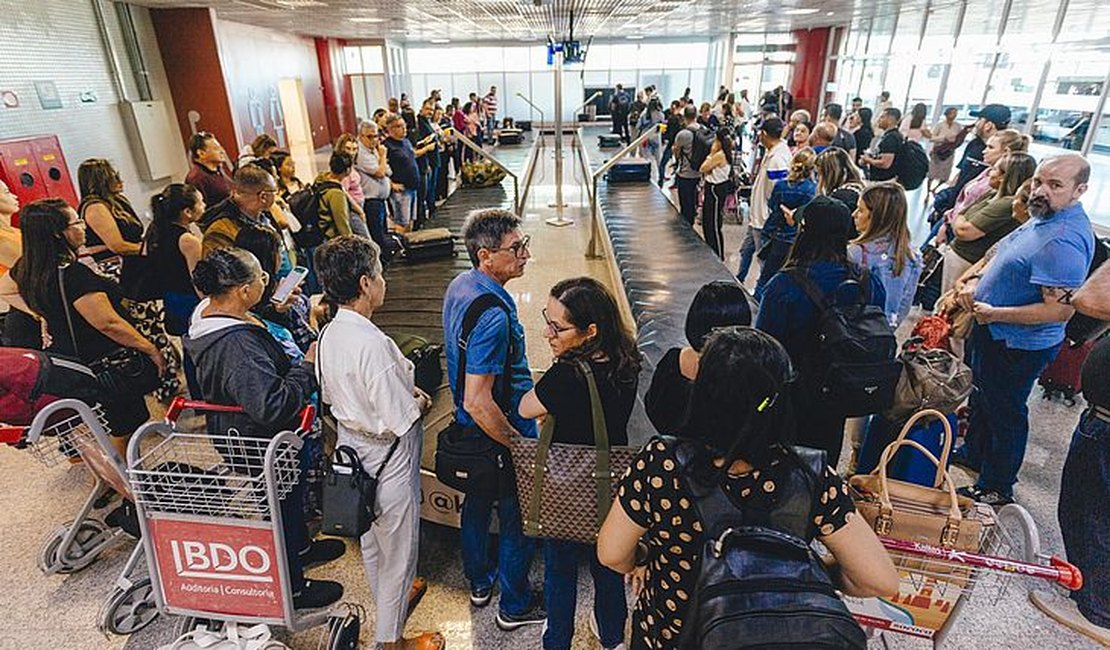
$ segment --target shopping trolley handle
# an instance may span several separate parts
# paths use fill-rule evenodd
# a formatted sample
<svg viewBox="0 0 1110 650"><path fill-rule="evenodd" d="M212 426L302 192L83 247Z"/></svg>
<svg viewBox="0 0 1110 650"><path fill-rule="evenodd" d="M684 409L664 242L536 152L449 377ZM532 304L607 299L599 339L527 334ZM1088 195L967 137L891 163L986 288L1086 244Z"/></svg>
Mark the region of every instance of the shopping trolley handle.
<svg viewBox="0 0 1110 650"><path fill-rule="evenodd" d="M1059 574L1055 581L1070 591L1076 591L1082 588L1084 582L1082 573L1079 568L1057 556L1053 555L1049 560L1051 566L1057 570Z"/></svg>
<svg viewBox="0 0 1110 650"><path fill-rule="evenodd" d="M244 413L243 408L239 406L216 404L198 400L190 400L179 396L174 399L165 414L166 421L175 425L181 413L185 410L190 410L208 412L235 413ZM315 418L315 406L308 404L300 410L298 431L305 432L310 431Z"/></svg>

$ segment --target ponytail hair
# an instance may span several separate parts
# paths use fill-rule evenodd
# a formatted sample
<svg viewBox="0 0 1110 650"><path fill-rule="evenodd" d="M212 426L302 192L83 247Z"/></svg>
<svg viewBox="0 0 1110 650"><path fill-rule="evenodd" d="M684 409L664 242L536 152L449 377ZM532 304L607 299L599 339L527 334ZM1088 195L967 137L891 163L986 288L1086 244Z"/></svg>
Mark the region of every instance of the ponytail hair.
<svg viewBox="0 0 1110 650"><path fill-rule="evenodd" d="M192 275L193 285L204 295L210 297L224 295L234 288L248 283L255 279L261 267L257 259L250 253L238 248L216 249L197 263Z"/></svg>
<svg viewBox="0 0 1110 650"><path fill-rule="evenodd" d="M1008 152L1028 152L1030 141L1030 137L1013 128L1008 128L997 131L991 136L999 139L1000 146Z"/></svg>
<svg viewBox="0 0 1110 650"><path fill-rule="evenodd" d="M146 233L146 243L149 252L157 248L162 233L170 226L177 223L185 209L194 208L201 199L201 194L194 186L184 183L172 183L151 198L152 221Z"/></svg>
<svg viewBox="0 0 1110 650"><path fill-rule="evenodd" d="M807 146L800 149L795 153L790 165L787 180L791 182L797 182L813 177L815 167L816 153L812 148Z"/></svg>

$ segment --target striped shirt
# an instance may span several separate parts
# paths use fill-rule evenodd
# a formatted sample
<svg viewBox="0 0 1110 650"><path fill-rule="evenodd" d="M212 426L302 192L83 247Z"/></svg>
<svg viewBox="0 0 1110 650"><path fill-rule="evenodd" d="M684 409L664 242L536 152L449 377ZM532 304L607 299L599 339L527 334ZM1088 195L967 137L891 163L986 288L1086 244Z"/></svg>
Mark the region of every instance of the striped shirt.
<svg viewBox="0 0 1110 650"><path fill-rule="evenodd" d="M494 115L497 113L498 105L498 101L496 95L492 93L488 93L482 100L483 106L487 115Z"/></svg>

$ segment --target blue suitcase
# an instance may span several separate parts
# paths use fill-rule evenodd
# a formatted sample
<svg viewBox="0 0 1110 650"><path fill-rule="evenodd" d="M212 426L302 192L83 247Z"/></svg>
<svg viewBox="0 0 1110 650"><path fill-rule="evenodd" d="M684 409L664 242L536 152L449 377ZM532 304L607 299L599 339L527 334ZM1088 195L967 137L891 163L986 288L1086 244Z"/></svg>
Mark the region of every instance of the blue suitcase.
<svg viewBox="0 0 1110 650"><path fill-rule="evenodd" d="M884 449L897 438L904 423L891 423L881 415L872 415L864 434L857 460L857 474L868 474L876 468ZM888 477L899 480L926 486L933 486L936 474L936 466L920 452L910 447L904 447L897 451L888 466ZM943 456L945 432L943 424L935 417L915 424L905 437L919 443L939 458ZM945 415L953 434L958 428L957 415L953 413ZM949 444L954 446L954 440Z"/></svg>
<svg viewBox="0 0 1110 650"><path fill-rule="evenodd" d="M606 179L610 183L631 182L651 182L651 165L649 161L644 159L627 158L619 161L607 172Z"/></svg>

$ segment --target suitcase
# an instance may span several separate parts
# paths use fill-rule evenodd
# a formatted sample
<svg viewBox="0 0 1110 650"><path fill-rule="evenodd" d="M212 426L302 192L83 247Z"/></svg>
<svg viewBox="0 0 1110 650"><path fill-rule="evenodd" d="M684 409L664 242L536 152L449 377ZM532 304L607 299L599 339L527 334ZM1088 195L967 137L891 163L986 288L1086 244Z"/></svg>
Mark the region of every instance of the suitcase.
<svg viewBox="0 0 1110 650"><path fill-rule="evenodd" d="M606 174L606 181L618 183L622 182L651 182L651 165L649 161L644 159L624 159L617 162Z"/></svg>
<svg viewBox="0 0 1110 650"><path fill-rule="evenodd" d="M454 238L448 228L432 228L403 234L403 240L405 259L412 261L421 261L448 258L456 255Z"/></svg>
<svg viewBox="0 0 1110 650"><path fill-rule="evenodd" d="M1057 356L1045 369L1041 374L1038 381L1043 390L1043 399L1052 399L1059 396L1068 406L1072 406L1076 403L1075 396L1082 391L1081 380L1081 371L1083 364L1096 343L1092 340L1073 348L1066 343L1061 348Z"/></svg>
<svg viewBox="0 0 1110 650"><path fill-rule="evenodd" d="M622 146L622 140L620 134L600 134L598 137L598 146L603 149L610 148L618 148Z"/></svg>
<svg viewBox="0 0 1110 650"><path fill-rule="evenodd" d="M513 144L521 144L524 139L522 130L518 128L502 128L498 134L498 145Z"/></svg>
<svg viewBox="0 0 1110 650"><path fill-rule="evenodd" d="M892 423L882 416L877 414L872 416L865 431L858 455L856 473L861 474L869 473L875 469L883 451L898 435L905 422ZM897 451L888 467L888 477L924 486L933 486L937 467L922 454L907 447ZM934 418L917 422L908 433L907 438L918 442L939 458L942 454L944 430L943 424ZM954 436L959 425L957 413L946 415ZM955 448L955 440L951 446Z"/></svg>

